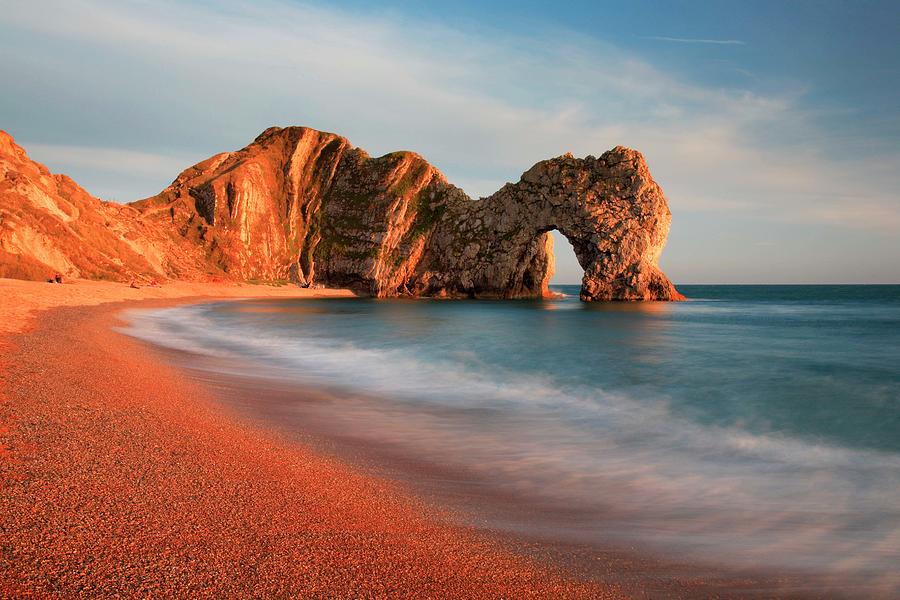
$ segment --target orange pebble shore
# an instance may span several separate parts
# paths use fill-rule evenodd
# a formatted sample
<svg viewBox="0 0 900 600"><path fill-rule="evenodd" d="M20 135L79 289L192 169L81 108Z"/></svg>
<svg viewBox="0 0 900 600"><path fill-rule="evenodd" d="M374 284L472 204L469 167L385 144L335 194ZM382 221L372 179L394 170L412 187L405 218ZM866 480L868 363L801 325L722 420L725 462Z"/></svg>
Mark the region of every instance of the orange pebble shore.
<svg viewBox="0 0 900 600"><path fill-rule="evenodd" d="M206 298L277 296L347 296L350 292L228 284L173 284L135 289L121 283L81 281L54 284L0 279L0 533L0 597L169 597L356 598L360 597L461 598L618 598L626 595L613 585L581 580L563 569L518 555L496 539L450 522L440 508L427 505L396 483L379 478L242 420L214 401L213 392L190 381L139 343L113 330L124 307L169 305Z"/></svg>

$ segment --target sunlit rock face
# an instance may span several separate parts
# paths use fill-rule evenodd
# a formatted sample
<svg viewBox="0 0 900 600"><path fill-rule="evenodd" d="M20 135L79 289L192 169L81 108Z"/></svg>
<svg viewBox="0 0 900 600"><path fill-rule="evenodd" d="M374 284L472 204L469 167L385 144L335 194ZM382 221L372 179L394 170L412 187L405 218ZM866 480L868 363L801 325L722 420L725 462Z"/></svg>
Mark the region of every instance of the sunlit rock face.
<svg viewBox="0 0 900 600"><path fill-rule="evenodd" d="M473 201L420 156L410 152L396 152L374 159L339 136L305 128L268 129L246 148L236 153L218 155L185 171L161 195L135 205L149 215L154 207L167 207L174 228L207 250L208 259L224 272L242 279L290 279L302 285L347 286L375 296L420 295L458 297L534 297L546 294L553 267L551 230L557 229L571 241L585 273L581 295L584 300L674 300L680 296L656 265L672 220L666 201L639 152L619 147L598 158L577 159L569 155L537 163L517 183L507 185L490 197Z"/></svg>
<svg viewBox="0 0 900 600"><path fill-rule="evenodd" d="M273 129L264 132L252 143L240 151L216 155L183 171L170 186L156 196L133 204L143 218L169 230L180 242L190 262L226 278L241 280L287 280L292 274L300 283L307 284L312 278L308 236L313 239L326 191L331 188L335 173L345 153L351 150L349 143L339 136L303 128ZM308 272L298 271L300 263L308 266ZM192 268L189 263L181 266L186 272Z"/></svg>
<svg viewBox="0 0 900 600"><path fill-rule="evenodd" d="M557 228L572 244L585 273L581 294L583 300L673 300L681 297L656 265L672 220L665 199L638 152L619 147L597 158L577 159L569 155L537 163L515 184L508 184L488 198L472 200L420 156L411 152L396 152L374 159L339 135L298 127L268 129L241 151L216 155L184 171L160 194L121 208L130 248L144 248L145 264L130 264L110 276L124 278L133 270L181 279L218 277L240 280L291 280L298 284L348 287L379 297L406 295L419 296L516 298L545 296L553 267L552 240L548 232ZM89 197L87 214L113 209ZM59 220L85 218L64 210ZM31 200L31 210L50 210Z"/></svg>
<svg viewBox="0 0 900 600"><path fill-rule="evenodd" d="M165 271L168 234L159 235L140 221L138 211L129 206L111 202L104 202L92 196L65 175L52 174L46 167L31 160L6 132L0 130L0 277L44 280L59 274L68 277L125 280L137 273L159 278Z"/></svg>
<svg viewBox="0 0 900 600"><path fill-rule="evenodd" d="M557 229L570 241L584 273L581 292L582 300L673 300L682 298L656 264L665 243L671 220L665 196L653 180L640 153L620 146L597 158L590 156L581 160L567 155L538 163L525 173L517 184L508 184L488 198L475 201L456 197L433 234L426 254L432 264L426 264L415 284L421 292L507 297L527 297L545 294L553 271L551 230Z"/></svg>

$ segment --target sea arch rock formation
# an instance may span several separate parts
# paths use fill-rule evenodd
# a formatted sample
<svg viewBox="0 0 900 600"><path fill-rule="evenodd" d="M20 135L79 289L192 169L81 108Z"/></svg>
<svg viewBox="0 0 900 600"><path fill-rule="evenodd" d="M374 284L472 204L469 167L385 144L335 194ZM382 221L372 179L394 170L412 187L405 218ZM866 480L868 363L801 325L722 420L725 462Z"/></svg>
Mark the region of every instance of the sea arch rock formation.
<svg viewBox="0 0 900 600"><path fill-rule="evenodd" d="M437 277L443 285L457 292L506 297L527 297L544 295L553 270L551 230L557 230L569 240L584 271L581 292L582 300L676 300L682 297L656 264L667 239L671 217L664 195L652 178L640 152L618 146L598 158L591 156L579 160L570 154L540 162L524 173L518 183L508 184L488 198L456 203L449 223L436 231L432 251L444 259Z"/></svg>
<svg viewBox="0 0 900 600"><path fill-rule="evenodd" d="M653 180L640 153L620 146L598 157L577 158L567 155L541 162L491 196L473 201L415 152L395 152L374 158L339 135L302 127L272 127L241 150L218 154L183 171L167 188L155 196L123 206L94 199L63 176L51 176L45 168L32 162L6 133L0 138L0 271L31 277L55 270L75 276L127 279L135 277L291 281L300 285L347 286L376 297L413 296L517 298L546 296L553 266L551 230L557 229L570 240L585 272L581 293L582 300L675 300L681 297L656 264L672 221L665 197ZM77 197L77 212L69 208Z"/></svg>

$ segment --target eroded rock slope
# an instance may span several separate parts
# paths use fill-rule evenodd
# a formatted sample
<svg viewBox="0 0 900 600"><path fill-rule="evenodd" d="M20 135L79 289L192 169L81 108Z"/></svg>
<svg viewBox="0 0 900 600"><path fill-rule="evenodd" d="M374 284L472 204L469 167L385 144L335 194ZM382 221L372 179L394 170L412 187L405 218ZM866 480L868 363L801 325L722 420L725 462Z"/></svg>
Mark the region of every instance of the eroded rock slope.
<svg viewBox="0 0 900 600"><path fill-rule="evenodd" d="M243 150L216 155L184 171L159 195L125 206L99 202L63 176L55 176L28 160L11 139L0 150L3 177L0 195L0 267L16 275L11 263L29 264L21 273L48 268L72 275L124 278L137 274L186 279L219 277L242 280L291 280L300 285L346 286L374 296L533 297L545 294L553 266L551 230L557 229L571 241L585 273L581 295L584 300L673 300L681 297L656 264L672 221L664 195L653 180L641 154L620 146L600 156L580 159L567 155L538 163L520 178L487 198L472 201L423 158L413 152L395 152L375 159L340 136L303 127L269 128ZM55 235L61 226L67 232L62 243ZM67 207L77 199L77 213Z"/></svg>

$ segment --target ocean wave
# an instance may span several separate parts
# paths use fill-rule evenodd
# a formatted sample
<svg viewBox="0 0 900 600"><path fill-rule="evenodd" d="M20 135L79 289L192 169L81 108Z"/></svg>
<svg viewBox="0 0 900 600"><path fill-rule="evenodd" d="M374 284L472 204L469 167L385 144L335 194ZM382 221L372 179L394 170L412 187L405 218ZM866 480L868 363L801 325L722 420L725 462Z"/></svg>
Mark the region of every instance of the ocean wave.
<svg viewBox="0 0 900 600"><path fill-rule="evenodd" d="M217 317L215 304L166 309L129 311L127 334L169 348L225 360L215 367L238 375L343 389L359 395L330 416L360 437L404 447L414 455L469 469L497 485L554 506L579 509L587 515L572 535L613 537L677 549L700 558L755 564L880 573L900 559L900 457L895 453L845 447L774 434L753 433L736 426L703 425L674 413L665 394L626 393L581 385L564 385L551 375L518 372L483 362L477 354L460 348L442 358L399 347L377 348L316 335L300 336L267 328L263 336L243 321Z"/></svg>

